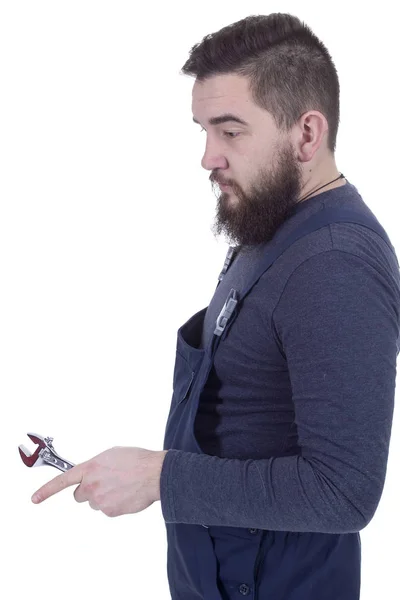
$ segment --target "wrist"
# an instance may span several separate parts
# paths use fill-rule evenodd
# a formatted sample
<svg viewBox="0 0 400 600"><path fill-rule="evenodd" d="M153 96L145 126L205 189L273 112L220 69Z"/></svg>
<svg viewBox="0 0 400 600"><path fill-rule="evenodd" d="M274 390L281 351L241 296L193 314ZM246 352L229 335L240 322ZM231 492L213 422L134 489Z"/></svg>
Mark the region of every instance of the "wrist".
<svg viewBox="0 0 400 600"><path fill-rule="evenodd" d="M152 469L152 473L151 477L153 489L153 495L154 501L160 501L160 479L163 463L166 455L168 451L154 451L154 459Z"/></svg>

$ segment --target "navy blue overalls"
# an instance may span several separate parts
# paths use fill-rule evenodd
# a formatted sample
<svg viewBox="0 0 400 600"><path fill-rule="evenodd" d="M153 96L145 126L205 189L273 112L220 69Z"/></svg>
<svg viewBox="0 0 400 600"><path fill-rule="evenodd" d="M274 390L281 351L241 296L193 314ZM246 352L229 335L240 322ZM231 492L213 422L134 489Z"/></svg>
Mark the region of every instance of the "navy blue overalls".
<svg viewBox="0 0 400 600"><path fill-rule="evenodd" d="M166 523L168 551L167 570L172 600L233 600L245 597L254 600L359 600L360 588L361 547L359 533L333 534L309 532L289 532L196 524ZM356 223L371 229L383 238L393 251L392 246L386 233L376 219L348 209L323 209L305 221L277 246L267 251L254 267L240 297L237 291L232 289L217 320L214 334L205 349L200 348L203 322L207 307L195 314L178 330L176 356L173 379L173 395L165 432L163 450L176 449L194 453L203 453L194 435L194 426L200 395L208 378L218 346L223 342L240 308L241 303L262 275L285 250L298 239L331 223L341 222ZM219 277L218 286L232 259L233 248L229 248L223 269Z"/></svg>

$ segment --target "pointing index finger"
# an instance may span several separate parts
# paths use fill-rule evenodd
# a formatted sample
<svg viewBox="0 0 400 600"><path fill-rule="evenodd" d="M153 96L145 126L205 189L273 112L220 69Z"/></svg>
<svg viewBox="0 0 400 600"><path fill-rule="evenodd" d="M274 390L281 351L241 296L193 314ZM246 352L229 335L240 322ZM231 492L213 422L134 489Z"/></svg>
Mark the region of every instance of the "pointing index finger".
<svg viewBox="0 0 400 600"><path fill-rule="evenodd" d="M41 487L33 494L31 499L33 503L37 504L68 487L73 485L78 484L82 481L83 472L82 463L81 465L77 465L69 470L57 476Z"/></svg>

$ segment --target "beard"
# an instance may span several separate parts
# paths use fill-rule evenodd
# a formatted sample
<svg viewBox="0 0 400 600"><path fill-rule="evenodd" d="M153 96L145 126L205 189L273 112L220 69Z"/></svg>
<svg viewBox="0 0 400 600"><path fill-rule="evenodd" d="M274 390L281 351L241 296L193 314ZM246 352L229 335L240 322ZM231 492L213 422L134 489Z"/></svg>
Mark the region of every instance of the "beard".
<svg viewBox="0 0 400 600"><path fill-rule="evenodd" d="M272 239L278 229L291 215L299 200L302 187L302 170L291 145L278 149L275 158L277 166L268 172L260 170L258 179L252 186L250 192L247 194L233 182L230 190L226 192L221 192L217 202L215 222L211 229L216 237L224 233L231 245L250 246L267 243ZM213 184L216 178L212 178ZM225 182L230 185L229 181Z"/></svg>

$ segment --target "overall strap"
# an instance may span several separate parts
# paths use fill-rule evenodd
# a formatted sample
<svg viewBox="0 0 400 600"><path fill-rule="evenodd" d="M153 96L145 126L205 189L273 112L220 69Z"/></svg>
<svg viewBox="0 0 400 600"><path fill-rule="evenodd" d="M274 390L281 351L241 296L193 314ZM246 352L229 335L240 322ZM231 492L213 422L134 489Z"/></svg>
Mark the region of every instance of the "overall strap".
<svg viewBox="0 0 400 600"><path fill-rule="evenodd" d="M348 209L338 208L329 208L322 211L306 220L278 245L267 252L256 265L248 280L240 297L238 291L232 288L229 293L225 303L216 321L216 326L209 345L209 352L214 355L220 340L224 338L237 313L238 303L244 299L261 277L281 254L295 242L302 237L332 223L344 222L349 223L355 223L366 227L376 232L387 244L393 253L394 249L384 229L375 218ZM229 266L230 260L227 259L233 255L230 247L224 266ZM227 268L220 273L220 281L227 269Z"/></svg>

